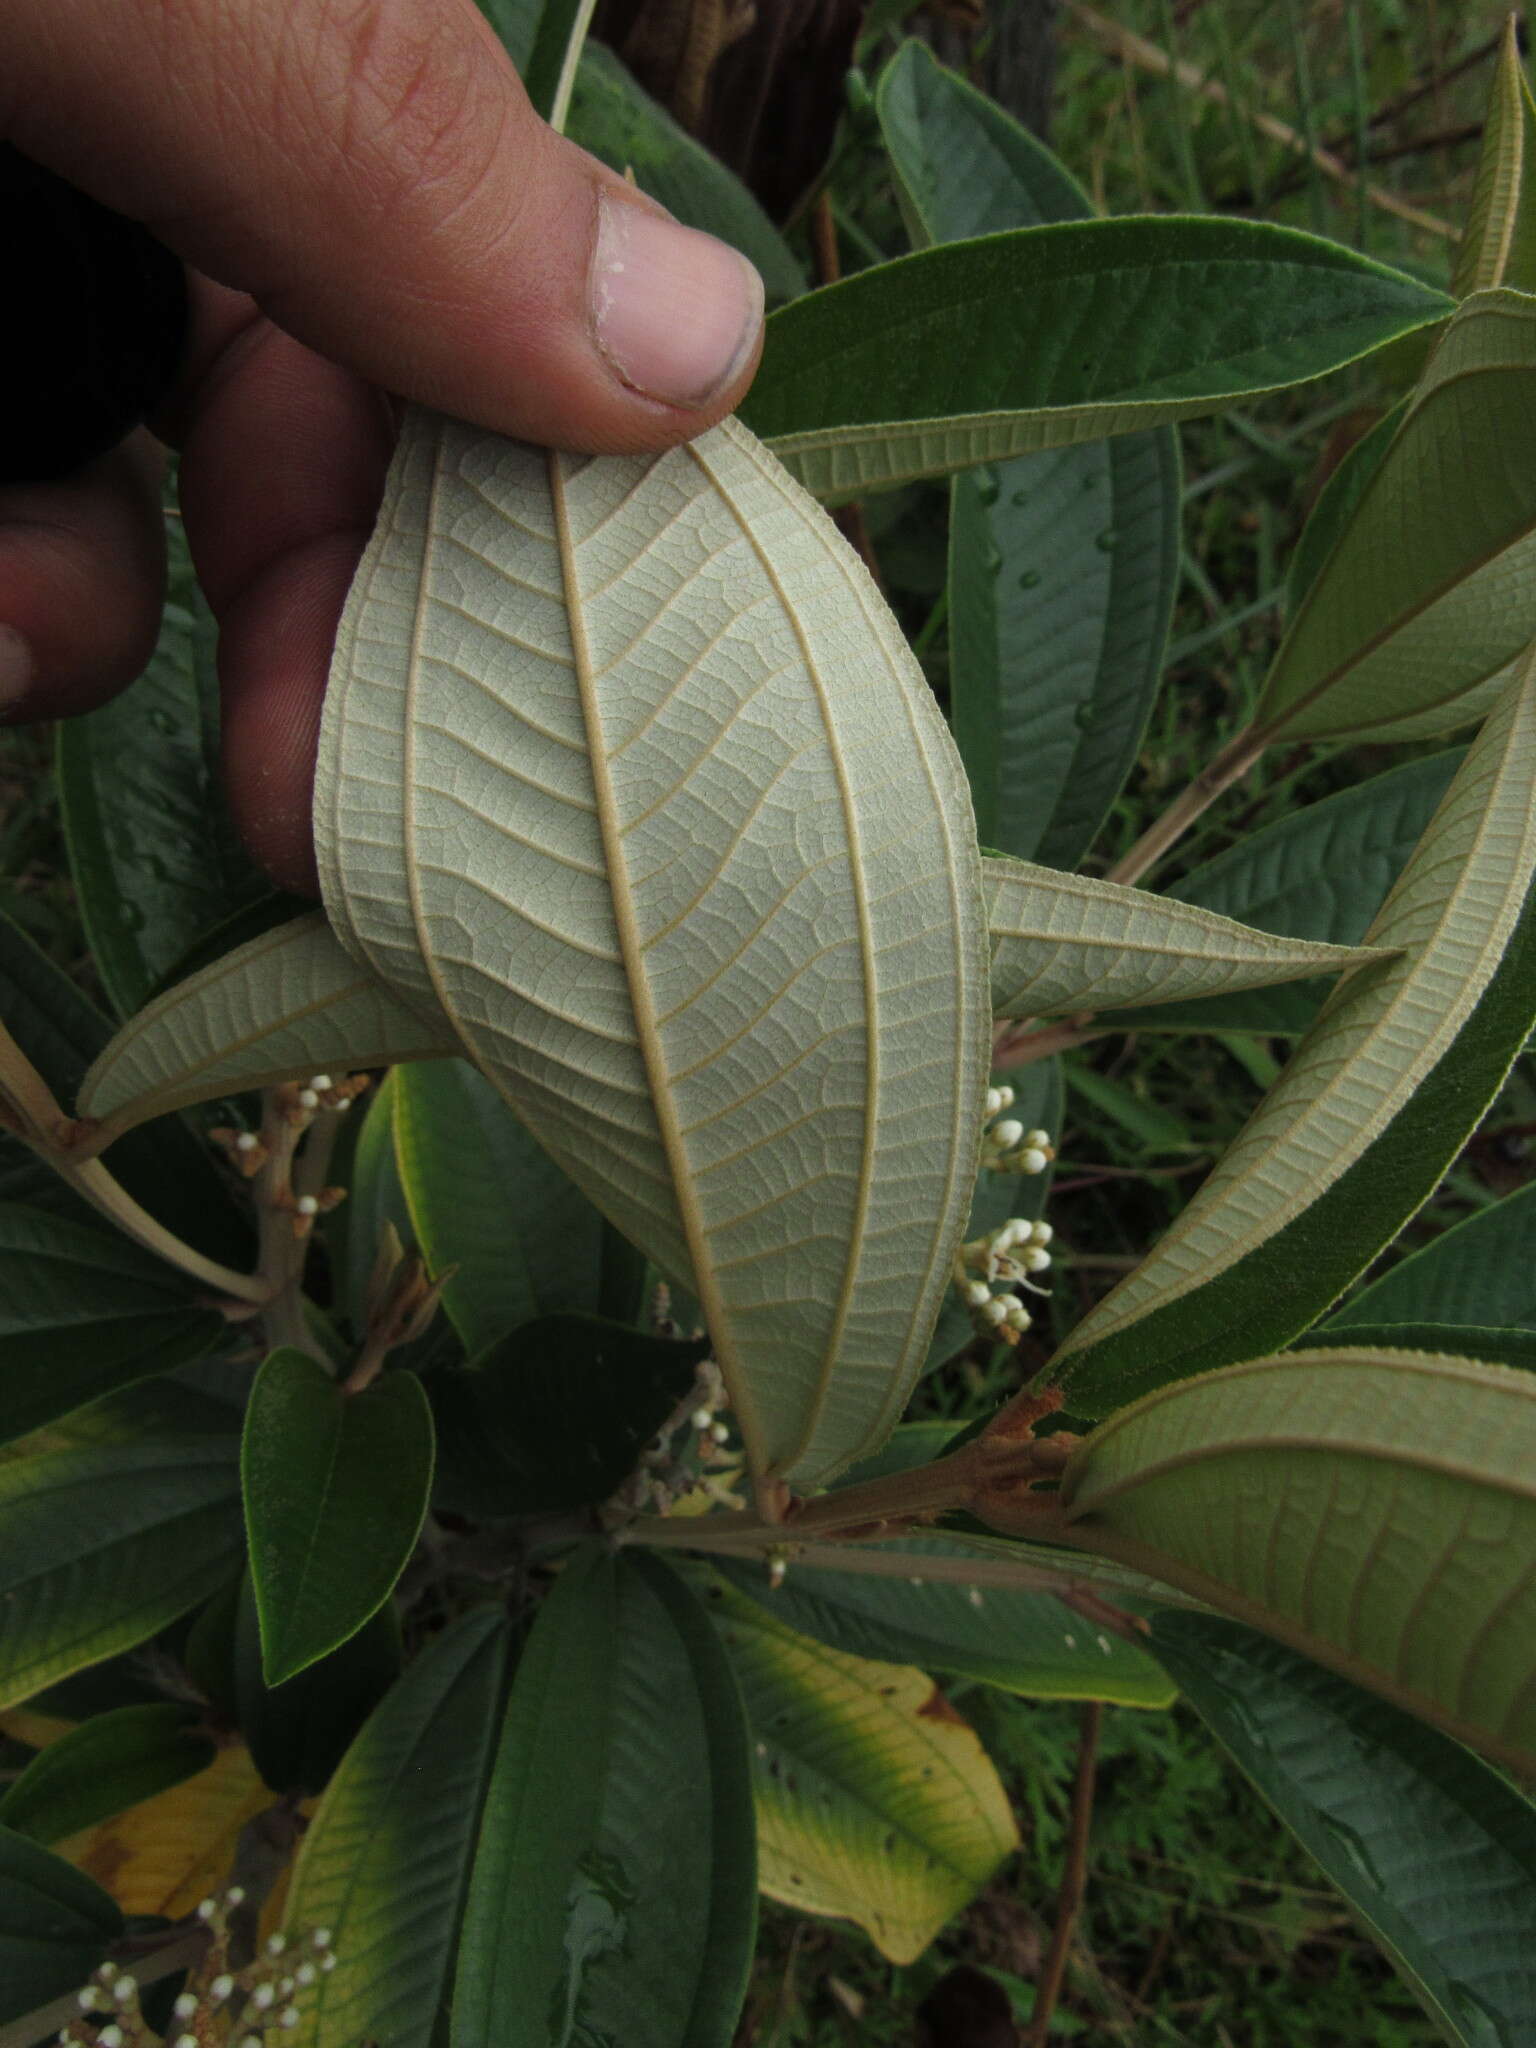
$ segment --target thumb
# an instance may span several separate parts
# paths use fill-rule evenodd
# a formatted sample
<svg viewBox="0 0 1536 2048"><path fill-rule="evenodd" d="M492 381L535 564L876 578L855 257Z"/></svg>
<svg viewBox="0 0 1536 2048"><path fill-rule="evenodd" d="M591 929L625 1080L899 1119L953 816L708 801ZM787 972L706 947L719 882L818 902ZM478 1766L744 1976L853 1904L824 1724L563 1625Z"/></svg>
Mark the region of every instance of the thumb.
<svg viewBox="0 0 1536 2048"><path fill-rule="evenodd" d="M159 0L10 0L0 12L0 125L24 151L150 228L192 265L249 294L289 334L385 388L510 434L579 449L616 452L658 447L701 431L742 396L761 345L762 285L748 262L720 241L681 226L547 126L534 112L498 41L470 0Z"/></svg>

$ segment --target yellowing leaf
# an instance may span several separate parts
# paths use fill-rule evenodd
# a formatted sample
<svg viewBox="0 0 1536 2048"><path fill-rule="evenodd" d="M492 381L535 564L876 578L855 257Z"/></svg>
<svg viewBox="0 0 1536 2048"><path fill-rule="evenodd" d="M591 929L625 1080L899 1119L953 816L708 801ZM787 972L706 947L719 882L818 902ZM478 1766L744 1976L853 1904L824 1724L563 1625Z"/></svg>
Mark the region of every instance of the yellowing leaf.
<svg viewBox="0 0 1536 2048"><path fill-rule="evenodd" d="M854 1920L893 1962L911 1962L978 1891L1019 1838L997 1773L974 1732L923 1671L843 1654L798 1633L719 1581L709 1603L744 1692L754 1744L760 1890L804 1910Z"/></svg>
<svg viewBox="0 0 1536 2048"><path fill-rule="evenodd" d="M97 1880L127 1915L154 1914L174 1919L193 1911L198 1903L228 1881L240 1833L246 1824L275 1803L275 1795L262 1783L243 1744L230 1743L203 1772L81 1834L56 1844L56 1852Z"/></svg>
<svg viewBox="0 0 1536 2048"><path fill-rule="evenodd" d="M987 1051L985 953L978 861L964 775L925 681L867 575L824 514L734 421L660 457L587 459L529 449L420 413L406 424L381 517L344 614L322 730L314 815L325 899L339 935L410 1007L432 1006L560 1164L622 1231L700 1297L755 1474L821 1480L890 1428L920 1368L969 1203Z"/></svg>

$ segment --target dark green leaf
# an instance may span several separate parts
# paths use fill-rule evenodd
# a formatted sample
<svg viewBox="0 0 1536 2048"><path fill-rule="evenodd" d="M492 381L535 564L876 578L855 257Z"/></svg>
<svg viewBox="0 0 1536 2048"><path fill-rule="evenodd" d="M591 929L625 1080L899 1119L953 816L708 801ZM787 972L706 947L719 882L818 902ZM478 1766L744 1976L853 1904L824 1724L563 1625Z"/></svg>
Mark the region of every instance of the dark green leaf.
<svg viewBox="0 0 1536 2048"><path fill-rule="evenodd" d="M1465 749L1454 749L1409 763L1300 809L1201 866L1165 891L1170 897L1197 904L1260 929L1330 943L1359 943L1463 761ZM1297 1036L1309 1026L1331 983L1322 981L1293 983L1152 1009L1106 1013L1119 1029L1240 1029Z"/></svg>
<svg viewBox="0 0 1536 2048"><path fill-rule="evenodd" d="M375 2040L396 2048L430 2048L446 1998L463 1899L499 1723L509 1636L500 1608L482 1606L463 1616L422 1652L377 1708L333 1776L305 1837L287 1908L287 1925L298 1933L319 1926L333 1930L337 1964L312 1990L295 2048Z"/></svg>
<svg viewBox="0 0 1536 2048"><path fill-rule="evenodd" d="M542 1610L514 1681L466 1904L452 2018L453 2048L573 2048L596 2041L624 2042L624 2048L726 2048L742 1998L755 1918L755 1873L747 1733L734 1679L707 1620L683 1585L656 1559L593 1549L569 1563Z"/></svg>
<svg viewBox="0 0 1536 2048"><path fill-rule="evenodd" d="M1532 891L1495 973L1456 1037L1411 1097L1361 1155L1294 1219L1208 1282L1074 1355L1068 1368L1072 1412L1092 1418L1171 1381L1281 1348L1316 1321L1424 1203L1483 1116L1530 1032L1536 1009L1536 893Z"/></svg>
<svg viewBox="0 0 1536 2048"><path fill-rule="evenodd" d="M417 1243L433 1275L456 1269L445 1285L444 1305L468 1352L474 1356L543 1312L596 1309L601 1281L604 1224L596 1209L534 1139L493 1086L465 1060L447 1059L407 1064L395 1069L392 1088L395 1159Z"/></svg>
<svg viewBox="0 0 1536 2048"><path fill-rule="evenodd" d="M275 1792L314 1794L323 1789L367 1719L399 1675L402 1656L400 1627L392 1603L379 1608L339 1646L281 1684L269 1687L264 1680L256 1602L248 1573L242 1583L234 1616L232 1673L239 1725L261 1777Z"/></svg>
<svg viewBox="0 0 1536 2048"><path fill-rule="evenodd" d="M8 1788L0 1804L0 1824L48 1846L190 1778L214 1759L217 1746L200 1728L201 1714L195 1707L165 1702L121 1707L83 1721L38 1753Z"/></svg>
<svg viewBox="0 0 1536 2048"><path fill-rule="evenodd" d="M716 1559L718 1572L788 1625L845 1653L981 1680L1024 1697L1095 1698L1148 1707L1167 1706L1173 1693L1153 1659L1124 1639L1107 1634L1069 1612L1053 1594L971 1586L924 1577L924 1557L963 1561L965 1552L940 1537L924 1537L880 1547L911 1558L910 1578L792 1567L781 1586L770 1591L763 1567Z"/></svg>
<svg viewBox="0 0 1536 2048"><path fill-rule="evenodd" d="M1380 1348L1429 1352L1536 1371L1536 1329L1485 1327L1422 1322L1354 1324L1336 1318L1301 1335L1291 1348Z"/></svg>
<svg viewBox="0 0 1536 2048"><path fill-rule="evenodd" d="M169 1370L203 1355L228 1328L217 1311L196 1306L180 1276L125 1239L40 1210L0 1202L0 1442L10 1441L142 1377Z"/></svg>
<svg viewBox="0 0 1536 2048"><path fill-rule="evenodd" d="M1292 614L1298 608L1338 539L1347 526L1389 448L1406 409L1406 398L1384 415L1349 451L1334 471L1317 500L1292 553L1286 576L1286 608Z"/></svg>
<svg viewBox="0 0 1536 2048"><path fill-rule="evenodd" d="M745 254L762 276L770 302L791 298L805 290L805 277L798 262L751 192L651 98L611 52L592 43L582 55L566 130L572 139L618 172L632 171L640 188L661 203L682 223L715 235Z"/></svg>
<svg viewBox="0 0 1536 2048"><path fill-rule="evenodd" d="M14 1704L73 1672L137 1644L214 1592L238 1566L243 1544L239 1507L237 1445L230 1439L190 1436L37 1456L0 1465L0 1705Z"/></svg>
<svg viewBox="0 0 1536 2048"><path fill-rule="evenodd" d="M1004 109L937 62L927 45L914 39L906 41L882 73L875 95L882 135L913 241L953 242L1018 227L1081 220L1094 212L1088 194L1052 152Z"/></svg>
<svg viewBox="0 0 1536 2048"><path fill-rule="evenodd" d="M1091 842L1136 755L1158 681L1177 579L1180 494L1177 442L1167 430L1018 458L957 476L953 487L949 561L950 718L969 776L981 839L1008 853L1062 867L1074 867ZM915 241L943 242L1092 215L1088 197L1034 136L913 41L885 69L877 96L882 129Z"/></svg>
<svg viewBox="0 0 1536 2048"><path fill-rule="evenodd" d="M178 519L169 527L170 586L159 639L146 671L130 689L89 714L60 724L57 761L58 784L76 894L97 971L120 1016L131 1016L195 939L266 887L238 846L222 802L218 763L218 695L213 663L215 628L194 576Z"/></svg>
<svg viewBox="0 0 1536 2048"><path fill-rule="evenodd" d="M154 999L245 945L314 911L313 901L293 895L269 890L194 937L182 954L165 971L148 994Z"/></svg>
<svg viewBox="0 0 1536 2048"><path fill-rule="evenodd" d="M1331 1320L1335 1326L1424 1322L1536 1329L1536 1187L1526 1188L1463 1221L1389 1270L1338 1311Z"/></svg>
<svg viewBox="0 0 1536 2048"><path fill-rule="evenodd" d="M348 1395L315 1359L285 1347L270 1354L253 1383L242 1442L242 1486L266 1681L276 1687L351 1637L385 1602L419 1537L430 1493L434 1450L431 1411L420 1381L410 1372L387 1373L361 1392Z"/></svg>
<svg viewBox="0 0 1536 2048"><path fill-rule="evenodd" d="M1536 2003L1536 1810L1493 1770L1455 1742L1290 1650L1231 1621L1192 1613L1162 1613L1156 1620L1152 1645L1218 1740L1327 1873L1451 2042L1479 2048L1528 2041Z"/></svg>
<svg viewBox="0 0 1536 2048"><path fill-rule="evenodd" d="M0 2020L14 2020L82 1985L123 1930L122 1916L108 1895L90 1879L21 1834L0 1827Z"/></svg>
<svg viewBox="0 0 1536 2048"><path fill-rule="evenodd" d="M543 1316L499 1342L469 1367L433 1373L428 1382L442 1446L444 1501L477 1516L559 1512L605 1501L635 1467L641 1451L689 1392L708 1340L668 1340L591 1316Z"/></svg>
<svg viewBox="0 0 1536 2048"><path fill-rule="evenodd" d="M1149 217L1055 224L945 245L878 266L805 296L770 316L764 365L741 411L745 420L813 489L831 495L1142 428L1219 409L1235 398L1311 380L1445 314L1451 302L1408 278L1311 236L1255 222Z"/></svg>
<svg viewBox="0 0 1536 2048"><path fill-rule="evenodd" d="M235 1266L249 1264L252 1239L246 1219L238 1212L208 1150L180 1118L169 1118L127 1135L106 1156L110 1171L145 1208L199 1250ZM110 1025L81 992L14 924L0 915L0 1018L67 1113L73 1113L78 1088L89 1066L113 1033ZM2 1145L12 1159L20 1148L7 1136ZM69 1214L85 1213L71 1202Z"/></svg>
<svg viewBox="0 0 1536 2048"><path fill-rule="evenodd" d="M390 1069L363 1109L351 1163L349 1198L338 1213L339 1227L332 1235L338 1269L337 1305L359 1340L365 1334L367 1289L380 1253L386 1226L394 1230L404 1248L416 1247L416 1237L395 1157L394 1108L406 1067Z"/></svg>

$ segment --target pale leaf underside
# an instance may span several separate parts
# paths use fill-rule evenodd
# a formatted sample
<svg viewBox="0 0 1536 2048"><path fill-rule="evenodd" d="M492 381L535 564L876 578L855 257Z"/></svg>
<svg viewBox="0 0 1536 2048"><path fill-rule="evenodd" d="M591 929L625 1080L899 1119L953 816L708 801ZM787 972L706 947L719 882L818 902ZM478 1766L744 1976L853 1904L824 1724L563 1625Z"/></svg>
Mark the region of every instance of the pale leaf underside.
<svg viewBox="0 0 1536 2048"><path fill-rule="evenodd" d="M1394 950L1398 956L1347 978L1334 993L1276 1083L1193 1200L1147 1258L1072 1331L1060 1355L1068 1357L1201 1286L1270 1239L1340 1177L1402 1110L1422 1080L1452 1046L1500 963L1536 868L1536 817L1530 801L1530 763L1536 748L1536 659L1531 659L1480 732L1440 807L1364 939L1367 946Z"/></svg>
<svg viewBox="0 0 1536 2048"><path fill-rule="evenodd" d="M82 1117L107 1118L121 1129L196 1101L327 1071L339 1075L350 1070L446 1055L459 1049L448 1029L396 1000L375 974L352 958L336 939L323 913L317 911L257 937L169 990L133 1017L103 1050L82 1082L77 1108Z"/></svg>
<svg viewBox="0 0 1536 2048"><path fill-rule="evenodd" d="M1289 1353L1214 1372L1160 1390L1109 1418L1076 1453L1062 1483L1076 1540L1229 1611L1524 1769L1536 1767L1536 1377L1467 1359L1373 1349Z"/></svg>
<svg viewBox="0 0 1536 2048"><path fill-rule="evenodd" d="M1186 902L1019 861L989 858L982 862L992 944L992 1003L995 1016L1046 1016L1125 1005L1180 1001L1341 971L1384 956L1378 951L1275 936Z"/></svg>
<svg viewBox="0 0 1536 2048"><path fill-rule="evenodd" d="M656 459L579 458L533 450L418 414L402 439L379 527L347 604L323 731L315 817L326 900L342 937L411 1003L431 1002L549 1150L629 1237L700 1294L755 1469L818 1480L885 1432L919 1369L969 1195L985 1049L985 960L977 857L962 773L923 679L861 567L821 513L734 422Z"/></svg>

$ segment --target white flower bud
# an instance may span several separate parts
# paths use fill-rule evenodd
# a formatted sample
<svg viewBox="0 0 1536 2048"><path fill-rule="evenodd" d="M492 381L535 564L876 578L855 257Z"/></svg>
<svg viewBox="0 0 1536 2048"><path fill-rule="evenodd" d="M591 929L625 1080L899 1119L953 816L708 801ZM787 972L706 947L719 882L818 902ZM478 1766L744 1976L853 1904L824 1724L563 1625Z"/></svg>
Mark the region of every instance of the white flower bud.
<svg viewBox="0 0 1536 2048"><path fill-rule="evenodd" d="M125 2038L123 2029L113 2022L100 2029L97 2038L98 2048L122 2048Z"/></svg>
<svg viewBox="0 0 1536 2048"><path fill-rule="evenodd" d="M705 1406L701 1406L692 1412L690 1419L691 1425L697 1432L705 1432L709 1429L713 1420L712 1410Z"/></svg>
<svg viewBox="0 0 1536 2048"><path fill-rule="evenodd" d="M1006 1152L1018 1145L1024 1137L1024 1128L1020 1122L1010 1118L996 1124L991 1134L993 1142L998 1149Z"/></svg>
<svg viewBox="0 0 1536 2048"><path fill-rule="evenodd" d="M1022 1263L1026 1271L1032 1273L1042 1272L1050 1267L1052 1263L1051 1254L1043 1248L1032 1245L1022 1253Z"/></svg>
<svg viewBox="0 0 1536 2048"><path fill-rule="evenodd" d="M209 1986L209 1996L216 2003L222 2002L230 1997L234 1987L234 1976L226 1972L215 1976Z"/></svg>
<svg viewBox="0 0 1536 2048"><path fill-rule="evenodd" d="M226 1906L231 1909L239 1907L244 1901L246 1897L245 1889L241 1886L235 1885L228 1888L224 1896Z"/></svg>
<svg viewBox="0 0 1536 2048"><path fill-rule="evenodd" d="M981 1312L982 1318L985 1322L995 1327L1002 1326L1008 1319L1008 1304L1001 1297L991 1297Z"/></svg>
<svg viewBox="0 0 1536 2048"><path fill-rule="evenodd" d="M265 1945L267 1954L274 1957L282 1954L286 1947L286 1937L279 1931L268 1938Z"/></svg>
<svg viewBox="0 0 1536 2048"><path fill-rule="evenodd" d="M312 1111L319 1107L319 1096L313 1088L307 1087L300 1090L298 1094L298 1103L303 1109Z"/></svg>
<svg viewBox="0 0 1536 2048"><path fill-rule="evenodd" d="M199 2001L196 1995L190 1992L184 1991L174 2001L172 2010L175 2017L186 2020L194 2016L198 2009Z"/></svg>
<svg viewBox="0 0 1536 2048"><path fill-rule="evenodd" d="M256 1134L249 1131L242 1131L235 1137L234 1144L236 1151L244 1153L249 1153L257 1148L259 1140ZM210 1907L212 1907L212 1901L207 1901Z"/></svg>
<svg viewBox="0 0 1536 2048"><path fill-rule="evenodd" d="M997 1089L1001 1108L1008 1108L1013 1106L1015 1099L1015 1092L1011 1086L1003 1085Z"/></svg>
<svg viewBox="0 0 1536 2048"><path fill-rule="evenodd" d="M716 1421L711 1425L710 1434L715 1443L722 1445L728 1441L730 1433L729 1426L721 1421Z"/></svg>
<svg viewBox="0 0 1536 2048"><path fill-rule="evenodd" d="M1043 1247L1049 1245L1053 1240L1055 1232L1052 1225L1044 1221L1038 1221L1032 1227L1030 1234L1031 1240L1035 1245Z"/></svg>
<svg viewBox="0 0 1536 2048"><path fill-rule="evenodd" d="M994 1088L990 1088L986 1091L985 1102L985 1113L988 1118L994 1117L1000 1113L1004 1107L1001 1090Z"/></svg>
<svg viewBox="0 0 1536 2048"><path fill-rule="evenodd" d="M332 1077L328 1074L317 1074L310 1079L309 1088L319 1094L324 1094L334 1086Z"/></svg>
<svg viewBox="0 0 1536 2048"><path fill-rule="evenodd" d="M112 1987L112 1996L118 2003L129 2003L136 1995L138 1987L136 1978L130 1974L124 1973L117 1977Z"/></svg>
<svg viewBox="0 0 1536 2048"><path fill-rule="evenodd" d="M1043 1173L1047 1168L1049 1161L1045 1152L1035 1147L1028 1147L1022 1153L1019 1160L1020 1169L1023 1173L1032 1175Z"/></svg>
<svg viewBox="0 0 1536 2048"><path fill-rule="evenodd" d="M318 1977L314 1963L306 1961L300 1965L295 1972L295 1983L302 1988L306 1988L314 1983Z"/></svg>
<svg viewBox="0 0 1536 2048"><path fill-rule="evenodd" d="M200 2048L196 2035L187 2031L179 2036L174 2043L174 2048Z"/></svg>
<svg viewBox="0 0 1536 2048"><path fill-rule="evenodd" d="M295 1206L297 1214L306 1217L313 1217L318 1213L319 1205L317 1198L310 1195L305 1195L297 1199Z"/></svg>
<svg viewBox="0 0 1536 2048"><path fill-rule="evenodd" d="M271 2007L275 2000L275 1992L272 1983L261 1983L256 1986L250 1995L250 2004L256 2011L264 2011Z"/></svg>
<svg viewBox="0 0 1536 2048"><path fill-rule="evenodd" d="M1006 1326L1015 1331L1021 1333L1031 1328L1032 1319L1020 1301L1014 1300L1009 1305Z"/></svg>
<svg viewBox="0 0 1536 2048"><path fill-rule="evenodd" d="M991 1290L983 1281L973 1281L965 1287L965 1299L970 1306L979 1308L985 1305L991 1298Z"/></svg>

